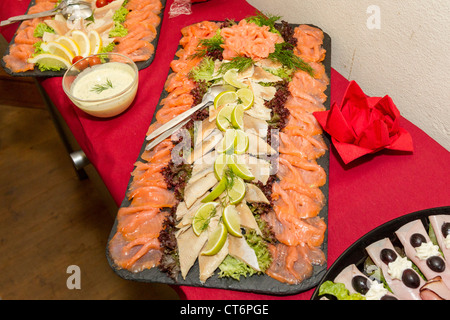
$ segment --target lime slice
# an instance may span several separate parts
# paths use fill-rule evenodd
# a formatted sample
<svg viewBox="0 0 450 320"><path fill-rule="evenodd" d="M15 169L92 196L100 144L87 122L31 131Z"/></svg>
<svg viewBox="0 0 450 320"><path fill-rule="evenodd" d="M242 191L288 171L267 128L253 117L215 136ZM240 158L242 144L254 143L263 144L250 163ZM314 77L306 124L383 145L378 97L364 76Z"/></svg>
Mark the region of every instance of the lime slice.
<svg viewBox="0 0 450 320"><path fill-rule="evenodd" d="M88 35L84 32L80 30L73 30L72 33L72 38L76 43L80 49L80 55L84 57L88 57L91 53L91 49L90 42Z"/></svg>
<svg viewBox="0 0 450 320"><path fill-rule="evenodd" d="M229 156L228 161L228 165L233 172L239 177L246 180L252 180L256 178L254 176L249 169L241 159L236 155L234 154Z"/></svg>
<svg viewBox="0 0 450 320"><path fill-rule="evenodd" d="M201 254L204 255L210 256L216 254L221 250L225 243L227 238L227 233L228 235L227 229L224 225L223 223L219 223L217 227L210 235L208 241L205 246L204 249Z"/></svg>
<svg viewBox="0 0 450 320"><path fill-rule="evenodd" d="M44 54L39 54L35 56L32 58L28 59L28 62L44 66L48 68L49 69L67 69L71 67L71 62L57 55L46 53L42 53Z"/></svg>
<svg viewBox="0 0 450 320"><path fill-rule="evenodd" d="M231 123L234 128L239 129L244 129L244 123L243 119L244 115L244 106L241 104L237 104L239 105L235 106L231 114Z"/></svg>
<svg viewBox="0 0 450 320"><path fill-rule="evenodd" d="M234 108L234 104L226 104L218 113L216 119L216 124L218 128L222 131L224 131L228 129L231 125L231 114Z"/></svg>
<svg viewBox="0 0 450 320"><path fill-rule="evenodd" d="M242 201L245 195L246 189L245 183L244 183L243 179L239 178L240 177L235 177L233 180L233 184L229 190L228 191L228 196L230 201L229 203L233 205L237 204Z"/></svg>
<svg viewBox="0 0 450 320"><path fill-rule="evenodd" d="M223 178L225 170L227 166L227 154L223 153L222 152L216 159L214 163L214 172L216 177L219 181Z"/></svg>
<svg viewBox="0 0 450 320"><path fill-rule="evenodd" d="M244 110L248 110L249 109L253 106L254 100L254 96L253 91L248 88L240 88L236 93L238 97L241 101L242 105L244 106Z"/></svg>
<svg viewBox="0 0 450 320"><path fill-rule="evenodd" d="M224 91L217 95L215 99L214 100L214 105L215 109L216 109L226 104L233 103L237 101L238 97L235 91L234 90L230 90L228 91Z"/></svg>
<svg viewBox="0 0 450 320"><path fill-rule="evenodd" d="M74 55L71 50L66 46L60 43L53 41L52 41L45 43L45 42L41 44L41 49L45 52L47 52L61 57L71 62L74 57Z"/></svg>
<svg viewBox="0 0 450 320"><path fill-rule="evenodd" d="M207 203L212 201L219 197L226 189L227 185L227 179L226 177L222 177L222 178L215 188L204 198L200 201L203 203Z"/></svg>
<svg viewBox="0 0 450 320"><path fill-rule="evenodd" d="M239 88L245 88L249 87L237 79L238 73L236 69L230 69L225 73L223 78L225 82L226 82L234 87Z"/></svg>
<svg viewBox="0 0 450 320"><path fill-rule="evenodd" d="M248 150L249 144L249 139L246 133L242 130L237 129L236 131L236 135L234 147L234 152L237 154L243 154Z"/></svg>
<svg viewBox="0 0 450 320"><path fill-rule="evenodd" d="M238 237L242 237L242 234L240 228L240 216L236 209L234 205L229 205L224 209L223 216L223 221L229 233L234 236Z"/></svg>
<svg viewBox="0 0 450 320"><path fill-rule="evenodd" d="M199 236L208 226L211 218L215 215L216 211L216 206L219 204L215 202L209 202L204 204L196 211L196 212L193 218L192 225L193 230L196 235Z"/></svg>
<svg viewBox="0 0 450 320"><path fill-rule="evenodd" d="M232 129L227 129L225 132L223 139L218 144L216 148L216 150L220 153L227 153L232 151L233 150L236 137L236 130Z"/></svg>

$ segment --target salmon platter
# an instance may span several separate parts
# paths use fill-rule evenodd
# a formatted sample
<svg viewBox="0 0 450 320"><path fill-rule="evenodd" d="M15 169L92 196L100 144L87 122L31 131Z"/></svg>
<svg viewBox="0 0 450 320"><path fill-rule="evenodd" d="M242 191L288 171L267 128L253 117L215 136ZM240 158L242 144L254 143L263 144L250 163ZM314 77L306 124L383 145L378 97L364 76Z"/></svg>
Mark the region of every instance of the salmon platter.
<svg viewBox="0 0 450 320"><path fill-rule="evenodd" d="M7 73L14 76L41 77L63 76L65 71L74 63L82 58L105 52L113 52L125 55L132 59L139 69L146 68L152 63L159 37L160 29L166 0L84 0L91 6L92 12L90 16L79 18L75 20L66 20L62 14L47 17L35 18L21 22L0 63ZM38 13L51 10L57 6L61 0L32 0L27 10L26 14Z"/></svg>
<svg viewBox="0 0 450 320"><path fill-rule="evenodd" d="M312 113L329 109L331 38L316 26L287 23L279 17L259 13L239 21L203 21L184 27L181 31L181 38L151 124L130 178L126 193L111 231L106 252L110 265L119 276L129 280L211 288L217 288L276 295L294 294L313 288L326 272L328 194L329 140ZM157 136L166 132L164 124L189 110L194 112L165 136ZM191 109L204 104L204 109Z"/></svg>
<svg viewBox="0 0 450 320"><path fill-rule="evenodd" d="M450 300L450 206L427 209L407 214L387 222L364 235L346 250L331 266L315 290L312 299L317 300L325 299L340 300Z"/></svg>

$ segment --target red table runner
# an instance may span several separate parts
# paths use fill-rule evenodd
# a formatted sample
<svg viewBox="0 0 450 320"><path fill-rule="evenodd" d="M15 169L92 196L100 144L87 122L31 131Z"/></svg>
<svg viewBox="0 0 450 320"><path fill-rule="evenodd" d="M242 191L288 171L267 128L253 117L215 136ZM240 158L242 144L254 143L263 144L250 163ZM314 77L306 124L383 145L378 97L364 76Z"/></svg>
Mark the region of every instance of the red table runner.
<svg viewBox="0 0 450 320"><path fill-rule="evenodd" d="M363 157L348 165L343 164L333 147L330 152L328 214L328 267L332 264L346 248L364 234L387 221L408 213L428 208L450 205L450 189L448 185L450 178L450 153L409 121L402 117L400 125L411 134L414 145L414 153L404 154L392 151L385 151ZM109 119L99 119L87 115L75 108L63 92L60 77L41 80L42 85L70 128L79 144L101 176L118 206L122 202L133 166L138 156L169 71L169 64L176 52L181 35L180 30L187 25L204 20L223 20L227 18L239 20L255 13L255 8L243 0L213 0L192 5L192 14L169 18L168 13L173 0L167 0L158 44L153 64L139 72L139 91L133 105L122 115ZM217 289L208 289L182 286L176 288L183 299L259 299L310 299L313 290L290 296L271 296ZM0 20L16 15L24 13L29 4L28 0L1 0L0 5ZM349 82L332 68L331 79L331 102L340 102ZM17 23L0 29L3 36L10 41L18 25ZM310 23L304 16L290 23ZM332 38L332 45L340 42L338 38Z"/></svg>

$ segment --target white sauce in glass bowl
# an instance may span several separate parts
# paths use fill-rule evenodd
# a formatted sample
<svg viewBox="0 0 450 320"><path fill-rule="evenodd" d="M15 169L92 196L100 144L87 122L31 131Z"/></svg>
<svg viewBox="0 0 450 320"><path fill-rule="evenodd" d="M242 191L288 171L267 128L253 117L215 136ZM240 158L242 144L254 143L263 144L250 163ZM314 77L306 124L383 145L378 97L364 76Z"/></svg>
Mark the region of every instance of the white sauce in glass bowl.
<svg viewBox="0 0 450 320"><path fill-rule="evenodd" d="M132 68L125 64L116 62L112 62L105 64L99 64L83 71L77 78L72 85L71 92L76 98L83 100L90 100L107 99L119 93L132 84L134 76ZM100 86L107 88L103 90L94 90ZM113 85L108 87L108 80Z"/></svg>
<svg viewBox="0 0 450 320"><path fill-rule="evenodd" d="M102 117L108 117L116 115L122 112L130 106L134 99L137 91L138 81L135 81L136 74L134 69L128 64L117 62L110 62L108 63L98 64L84 70L79 74L70 87L70 92L73 97L72 101L81 109L92 115Z"/></svg>

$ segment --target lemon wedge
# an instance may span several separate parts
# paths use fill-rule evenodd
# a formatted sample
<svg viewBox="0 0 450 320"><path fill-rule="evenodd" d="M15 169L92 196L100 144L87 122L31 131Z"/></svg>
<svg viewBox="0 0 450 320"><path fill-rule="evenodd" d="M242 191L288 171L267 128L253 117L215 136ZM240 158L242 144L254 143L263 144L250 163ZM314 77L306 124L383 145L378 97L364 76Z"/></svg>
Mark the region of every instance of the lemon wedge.
<svg viewBox="0 0 450 320"><path fill-rule="evenodd" d="M88 37L90 44L91 51L90 54L96 54L100 53L102 46L102 39L100 35L97 31L93 30L92 30L88 32Z"/></svg>
<svg viewBox="0 0 450 320"><path fill-rule="evenodd" d="M71 62L57 55L48 53L42 53L44 54L39 54L35 56L32 58L28 59L28 62L31 63L43 65L50 69L54 68L55 69L67 69L71 67Z"/></svg>
<svg viewBox="0 0 450 320"><path fill-rule="evenodd" d="M58 36L54 41L63 45L69 49L75 57L80 55L80 49L77 43L72 39L66 36Z"/></svg>
<svg viewBox="0 0 450 320"><path fill-rule="evenodd" d="M70 62L71 62L74 57L73 53L72 52L69 48L62 44L54 41L48 41L50 42L45 42L41 44L41 49L45 52L58 56Z"/></svg>
<svg viewBox="0 0 450 320"><path fill-rule="evenodd" d="M76 43L80 49L80 56L87 57L91 54L91 48L90 41L88 35L84 32L80 30L73 30L72 33L72 38Z"/></svg>

